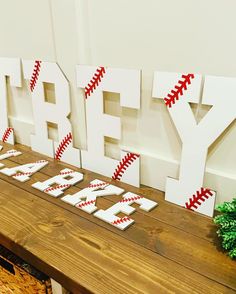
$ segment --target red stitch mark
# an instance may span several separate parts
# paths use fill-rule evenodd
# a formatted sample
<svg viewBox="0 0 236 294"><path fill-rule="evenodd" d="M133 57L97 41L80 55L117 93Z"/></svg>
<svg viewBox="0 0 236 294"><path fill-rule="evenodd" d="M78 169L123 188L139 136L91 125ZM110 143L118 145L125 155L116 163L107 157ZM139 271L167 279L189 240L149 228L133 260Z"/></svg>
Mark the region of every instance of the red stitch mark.
<svg viewBox="0 0 236 294"><path fill-rule="evenodd" d="M65 172L60 172L59 175L66 175L74 173L74 171L69 171Z"/></svg>
<svg viewBox="0 0 236 294"><path fill-rule="evenodd" d="M180 99L178 98L183 95L183 90L187 90L187 85L190 85L191 83L191 79L194 79L194 74L188 74L186 75L182 75L183 80L179 80L178 82L171 91L164 99L166 106L168 106L170 109L174 103L175 104L176 101Z"/></svg>
<svg viewBox="0 0 236 294"><path fill-rule="evenodd" d="M64 152L68 146L72 141L72 134L70 133L68 134L67 134L65 138L62 140L57 149L55 154L55 158L56 160L60 160Z"/></svg>
<svg viewBox="0 0 236 294"><path fill-rule="evenodd" d="M7 151L7 154L14 154L20 151L13 150L11 151Z"/></svg>
<svg viewBox="0 0 236 294"><path fill-rule="evenodd" d="M135 201L143 198L143 196L134 196L136 197L126 198L125 198L119 201L119 203L130 202L131 201Z"/></svg>
<svg viewBox="0 0 236 294"><path fill-rule="evenodd" d="M139 159L140 155L132 153L128 153L128 154L124 156L118 165L112 177L113 180L120 180L126 170L133 161L135 161L138 157Z"/></svg>
<svg viewBox="0 0 236 294"><path fill-rule="evenodd" d="M131 220L129 217L125 217L121 218L111 223L111 224L118 225L120 224Z"/></svg>
<svg viewBox="0 0 236 294"><path fill-rule="evenodd" d="M43 61L40 61L36 60L34 66L33 73L30 80L30 88L31 92L33 92L37 82L39 75L41 67L41 62Z"/></svg>
<svg viewBox="0 0 236 294"><path fill-rule="evenodd" d="M2 139L3 142L7 142L8 139L10 135L14 130L13 128L7 128L5 131L3 136Z"/></svg>
<svg viewBox="0 0 236 294"><path fill-rule="evenodd" d="M28 172L24 173L18 173L13 176L17 177L18 176L31 175L34 173L32 172ZM47 161L45 160L40 160L38 161L34 162L36 163L42 163ZM12 153L18 152L16 151L12 151Z"/></svg>
<svg viewBox="0 0 236 294"><path fill-rule="evenodd" d="M89 97L98 86L105 73L105 68L103 67L99 67L96 71L96 72L88 84L85 88L85 95L86 99Z"/></svg>
<svg viewBox="0 0 236 294"><path fill-rule="evenodd" d="M94 204L96 201L97 200L90 200L92 201L87 201L77 205L75 206L81 208L88 205Z"/></svg>
<svg viewBox="0 0 236 294"><path fill-rule="evenodd" d="M36 163L43 163L47 161L45 160L38 160L40 161L36 161Z"/></svg>
<svg viewBox="0 0 236 294"><path fill-rule="evenodd" d="M49 192L59 189L69 188L71 185L69 184L62 184L64 185L59 185L55 187L50 187L45 189L44 192L47 192L45 193Z"/></svg>
<svg viewBox="0 0 236 294"><path fill-rule="evenodd" d="M189 202L187 202L185 203L185 207L188 209L193 210L193 208L197 209L199 207L197 206L203 204L200 202L206 202L204 201L214 194L208 189L201 188L199 192L198 190L196 193L196 195L194 194L190 199L189 197Z"/></svg>
<svg viewBox="0 0 236 294"><path fill-rule="evenodd" d="M95 184L91 184L87 187L90 188L96 188L101 187L109 184L107 183L104 182L104 183Z"/></svg>
<svg viewBox="0 0 236 294"><path fill-rule="evenodd" d="M32 172L27 172L25 173L18 173L13 176L15 177L28 175L32 175L34 173Z"/></svg>

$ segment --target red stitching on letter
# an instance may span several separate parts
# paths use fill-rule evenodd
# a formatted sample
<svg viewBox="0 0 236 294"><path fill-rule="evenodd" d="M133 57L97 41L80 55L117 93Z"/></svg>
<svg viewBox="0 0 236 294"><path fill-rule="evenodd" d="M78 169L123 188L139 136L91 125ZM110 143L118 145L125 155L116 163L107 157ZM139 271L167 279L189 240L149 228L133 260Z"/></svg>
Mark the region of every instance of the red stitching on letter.
<svg viewBox="0 0 236 294"><path fill-rule="evenodd" d="M3 142L7 142L8 139L10 135L13 131L15 129L11 128L7 128L5 131L3 136L2 139Z"/></svg>
<svg viewBox="0 0 236 294"><path fill-rule="evenodd" d="M138 158L140 157L140 155L132 153L128 153L128 154L124 156L118 165L112 177L113 180L120 180L126 170L132 163L134 161Z"/></svg>
<svg viewBox="0 0 236 294"><path fill-rule="evenodd" d="M119 201L119 203L130 202L131 201L135 201L140 199L144 197L142 196L134 196L136 197L126 198L125 198Z"/></svg>
<svg viewBox="0 0 236 294"><path fill-rule="evenodd" d="M89 97L98 86L105 73L105 67L99 67L96 71L96 72L88 84L85 88L85 95L86 99Z"/></svg>
<svg viewBox="0 0 236 294"><path fill-rule="evenodd" d="M32 93L36 85L39 75L41 67L41 62L43 61L40 61L36 60L35 62L32 76L30 80L30 89Z"/></svg>
<svg viewBox="0 0 236 294"><path fill-rule="evenodd" d="M65 138L62 140L57 149L55 154L55 158L56 160L60 160L64 152L68 146L72 141L72 134L70 133L68 134L67 134Z"/></svg>
<svg viewBox="0 0 236 294"><path fill-rule="evenodd" d="M44 192L47 192L45 193L56 190L57 189L69 188L71 185L69 184L62 184L64 185L59 185L55 187L49 187L44 190Z"/></svg>
<svg viewBox="0 0 236 294"><path fill-rule="evenodd" d="M101 187L109 184L107 183L103 182L105 183L95 184L91 184L87 187L90 188L94 188Z"/></svg>
<svg viewBox="0 0 236 294"><path fill-rule="evenodd" d="M36 161L36 163L42 163L47 161L45 160L38 160L40 161Z"/></svg>
<svg viewBox="0 0 236 294"><path fill-rule="evenodd" d="M96 200L92 200L90 201L84 202L80 204L76 205L76 207L82 208L82 207L93 204L97 201Z"/></svg>
<svg viewBox="0 0 236 294"><path fill-rule="evenodd" d="M190 199L189 197L189 202L187 202L185 203L185 207L188 209L193 210L193 208L197 209L199 205L203 204L200 202L206 202L204 201L214 194L208 189L201 188L199 192L198 190L196 193L196 195L194 194Z"/></svg>
<svg viewBox="0 0 236 294"><path fill-rule="evenodd" d="M191 79L195 78L194 77L194 74L189 74L185 75L182 75L182 78L185 80L179 80L178 82L168 95L164 99L166 106L168 106L170 109L174 103L175 104L176 101L180 99L178 98L183 95L183 90L187 90L187 85L190 85L191 83Z"/></svg>
<svg viewBox="0 0 236 294"><path fill-rule="evenodd" d="M10 154L14 154L20 151L12 150L12 151L8 151L5 153Z"/></svg>
<svg viewBox="0 0 236 294"><path fill-rule="evenodd" d="M65 172L60 172L59 175L66 175L74 173L76 171L69 171Z"/></svg>
<svg viewBox="0 0 236 294"><path fill-rule="evenodd" d="M25 173L18 173L13 176L16 176L30 175L34 174L32 173L34 172L27 172ZM45 160L40 160L38 161L34 162L36 163L42 163L47 161Z"/></svg>
<svg viewBox="0 0 236 294"><path fill-rule="evenodd" d="M35 162L36 163L42 163L48 161L44 159L42 159Z"/></svg>
<svg viewBox="0 0 236 294"><path fill-rule="evenodd" d="M120 224L131 220L129 217L125 217L121 218L111 223L111 224L118 225Z"/></svg>
<svg viewBox="0 0 236 294"><path fill-rule="evenodd" d="M27 175L31 175L34 173L32 172L27 172L25 173L18 173L13 176L15 177Z"/></svg>

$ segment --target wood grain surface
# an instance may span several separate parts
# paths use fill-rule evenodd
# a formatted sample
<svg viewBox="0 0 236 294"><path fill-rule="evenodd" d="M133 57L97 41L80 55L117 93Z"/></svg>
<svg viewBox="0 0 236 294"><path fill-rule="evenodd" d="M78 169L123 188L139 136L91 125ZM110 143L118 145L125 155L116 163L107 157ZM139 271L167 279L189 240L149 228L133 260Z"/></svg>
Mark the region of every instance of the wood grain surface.
<svg viewBox="0 0 236 294"><path fill-rule="evenodd" d="M113 181L103 176L55 161L37 153L22 145L16 145L14 148L24 153L20 156L1 161L8 167L29 163L42 159L47 159L51 163L39 172L33 175L29 181L21 183L0 173L0 243L8 248L42 271L49 275L74 293L180 293L236 293L236 262L229 259L221 249L216 233L216 227L209 218L164 201L164 194L154 189L143 187L139 189L122 183ZM63 196L76 192L87 186L93 179L101 179L112 183L128 191L136 193L158 202L159 206L148 213L138 209L131 217L135 220L135 224L123 232L88 214L62 201L58 198L54 198L31 187L34 182L44 180L56 175L66 166L84 173L84 181L66 190ZM106 209L121 199L121 196L100 197L95 205L99 208ZM2 144L4 148L3 152L13 148L7 144Z"/></svg>

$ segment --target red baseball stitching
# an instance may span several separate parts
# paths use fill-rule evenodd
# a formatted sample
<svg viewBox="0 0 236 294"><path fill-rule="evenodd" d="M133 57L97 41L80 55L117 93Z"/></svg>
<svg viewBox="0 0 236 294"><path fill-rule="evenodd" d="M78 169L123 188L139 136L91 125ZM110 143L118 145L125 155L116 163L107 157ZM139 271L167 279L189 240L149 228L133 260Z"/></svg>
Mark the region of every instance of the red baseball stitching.
<svg viewBox="0 0 236 294"><path fill-rule="evenodd" d="M104 182L104 183L95 184L91 184L87 187L90 188L95 188L107 185L109 184L107 183Z"/></svg>
<svg viewBox="0 0 236 294"><path fill-rule="evenodd" d="M128 154L124 156L118 165L112 177L113 180L120 180L126 170L129 166L133 162L138 158L140 157L140 155L132 153L128 153Z"/></svg>
<svg viewBox="0 0 236 294"><path fill-rule="evenodd" d="M183 90L187 90L187 85L190 85L191 83L191 79L194 79L194 74L190 74L184 75L184 73L181 77L185 80L179 80L178 82L171 91L164 99L166 106L168 106L170 109L174 103L175 104L176 101L180 99L178 98L183 95Z"/></svg>
<svg viewBox="0 0 236 294"><path fill-rule="evenodd" d="M194 194L190 199L189 197L189 202L187 202L185 203L185 207L188 209L193 210L193 208L197 209L199 207L197 206L203 204L200 202L206 202L204 201L214 194L208 189L201 188L199 192L198 190L196 193L196 195Z"/></svg>
<svg viewBox="0 0 236 294"><path fill-rule="evenodd" d="M74 173L74 171L69 171L65 172L60 172L59 175L66 175Z"/></svg>
<svg viewBox="0 0 236 294"><path fill-rule="evenodd" d="M134 196L136 197L126 198L125 198L119 201L119 203L130 202L131 201L135 201L143 198L143 196Z"/></svg>
<svg viewBox="0 0 236 294"><path fill-rule="evenodd" d="M98 86L105 73L105 67L99 67L96 71L92 78L88 84L85 88L85 95L86 99L89 97Z"/></svg>
<svg viewBox="0 0 236 294"><path fill-rule="evenodd" d="M42 163L47 161L45 160L40 160L38 161L34 162L36 163Z"/></svg>
<svg viewBox="0 0 236 294"><path fill-rule="evenodd" d="M59 185L55 187L50 187L45 189L44 192L49 192L59 189L68 188L72 185L68 184L62 184L64 185Z"/></svg>
<svg viewBox="0 0 236 294"><path fill-rule="evenodd" d="M14 177L27 175L31 175L34 173L32 172L28 172L24 173L18 173L14 175Z"/></svg>
<svg viewBox="0 0 236 294"><path fill-rule="evenodd" d="M97 200L90 200L92 201L87 201L77 205L75 206L81 208L88 205L94 204L96 201Z"/></svg>
<svg viewBox="0 0 236 294"><path fill-rule="evenodd" d="M24 173L18 173L13 176L17 176L15 177L19 176L27 175L31 175L34 173L32 172L28 172ZM42 163L47 161L45 160L40 160L38 161L34 162L36 163ZM17 152L16 150L15 152L11 152L13 153Z"/></svg>
<svg viewBox="0 0 236 294"><path fill-rule="evenodd" d="M7 128L5 131L3 136L2 139L3 142L7 142L8 139L10 135L14 130L13 128Z"/></svg>
<svg viewBox="0 0 236 294"><path fill-rule="evenodd" d="M13 150L11 151L7 151L7 154L14 154L20 151Z"/></svg>
<svg viewBox="0 0 236 294"><path fill-rule="evenodd" d="M32 93L36 85L39 75L41 67L41 65L42 61L40 61L36 60L34 66L33 73L30 80L30 89Z"/></svg>
<svg viewBox="0 0 236 294"><path fill-rule="evenodd" d="M61 142L58 147L55 154L55 158L56 160L60 160L64 152L68 146L72 141L72 134L70 133L66 135Z"/></svg>
<svg viewBox="0 0 236 294"><path fill-rule="evenodd" d="M125 217L121 218L111 223L111 224L118 225L120 224L131 220L129 217Z"/></svg>

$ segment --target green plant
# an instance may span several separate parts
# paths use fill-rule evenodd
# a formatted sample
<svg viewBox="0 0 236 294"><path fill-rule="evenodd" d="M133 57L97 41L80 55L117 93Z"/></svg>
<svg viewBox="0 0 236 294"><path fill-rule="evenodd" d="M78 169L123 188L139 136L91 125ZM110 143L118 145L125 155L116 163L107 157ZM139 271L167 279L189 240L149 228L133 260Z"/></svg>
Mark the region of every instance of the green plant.
<svg viewBox="0 0 236 294"><path fill-rule="evenodd" d="M217 210L223 214L218 215L214 218L214 222L219 226L217 233L220 238L222 238L222 246L228 253L231 258L236 258L236 198L234 198L232 202L224 202L223 204L217 205L216 210Z"/></svg>

